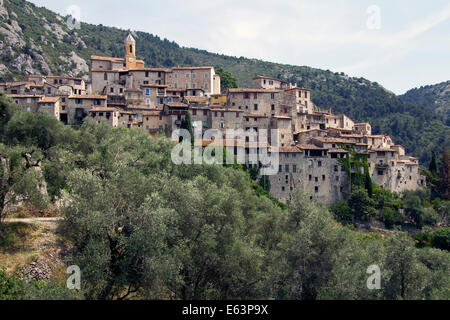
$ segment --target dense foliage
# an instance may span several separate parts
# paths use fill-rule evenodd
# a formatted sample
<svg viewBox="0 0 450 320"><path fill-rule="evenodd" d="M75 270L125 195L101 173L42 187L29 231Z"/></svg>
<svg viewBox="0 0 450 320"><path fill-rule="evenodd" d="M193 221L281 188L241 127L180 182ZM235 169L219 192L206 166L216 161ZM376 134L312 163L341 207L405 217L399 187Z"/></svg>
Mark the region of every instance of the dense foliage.
<svg viewBox="0 0 450 320"><path fill-rule="evenodd" d="M60 227L61 234L76 247L69 263L79 265L82 272L82 290L77 292L68 291L62 283L26 283L14 276L0 272L0 297L4 299L73 299L81 297L91 299L369 299L449 299L449 280L450 254L446 251L427 247L419 249L408 235L396 233L384 240L377 236L359 233L336 223L326 207L314 205L302 191L294 190L291 203L282 206L268 195L264 188L252 181L249 171L237 166L205 165L174 165L171 161L172 141L164 137L154 138L139 129L114 128L105 123L97 124L88 118L77 132L63 125L49 115L23 112L16 110L7 123L7 131L0 138L6 148L32 148L41 155L41 161L50 196L66 198L65 218ZM367 285L367 268L375 264L381 268L381 290L368 290ZM46 144L32 138L37 129L45 130L33 117L47 123ZM375 203L396 207L396 203L377 195ZM360 194L354 201L367 201L368 196ZM443 243L445 235L438 233L436 242ZM0 105L12 103L2 95ZM27 123L18 120L28 118Z"/></svg>

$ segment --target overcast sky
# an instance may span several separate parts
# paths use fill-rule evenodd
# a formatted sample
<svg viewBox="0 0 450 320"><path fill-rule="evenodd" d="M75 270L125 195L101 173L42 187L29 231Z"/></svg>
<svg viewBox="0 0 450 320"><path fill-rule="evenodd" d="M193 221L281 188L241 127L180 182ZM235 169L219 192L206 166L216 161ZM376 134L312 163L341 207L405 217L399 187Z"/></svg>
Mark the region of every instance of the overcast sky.
<svg viewBox="0 0 450 320"><path fill-rule="evenodd" d="M414 87L442 82L450 79L450 1L442 0L424 1L408 0L374 1L358 0L213 0L111 0L107 1L87 0L31 0L37 5L46 7L63 15L80 10L80 21L148 32L176 42L182 46L199 48L213 52L296 65L303 65L340 72L378 82L399 95Z"/></svg>

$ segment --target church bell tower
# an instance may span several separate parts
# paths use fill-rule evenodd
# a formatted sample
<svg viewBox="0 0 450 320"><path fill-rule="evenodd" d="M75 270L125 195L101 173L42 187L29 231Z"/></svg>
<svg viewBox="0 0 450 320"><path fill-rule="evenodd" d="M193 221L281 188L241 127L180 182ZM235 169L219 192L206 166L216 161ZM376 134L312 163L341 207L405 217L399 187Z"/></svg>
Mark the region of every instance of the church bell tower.
<svg viewBox="0 0 450 320"><path fill-rule="evenodd" d="M136 53L135 49L136 45L136 41L135 40L131 34L129 34L125 40L124 42L125 54L125 64L127 69L134 68L136 68Z"/></svg>

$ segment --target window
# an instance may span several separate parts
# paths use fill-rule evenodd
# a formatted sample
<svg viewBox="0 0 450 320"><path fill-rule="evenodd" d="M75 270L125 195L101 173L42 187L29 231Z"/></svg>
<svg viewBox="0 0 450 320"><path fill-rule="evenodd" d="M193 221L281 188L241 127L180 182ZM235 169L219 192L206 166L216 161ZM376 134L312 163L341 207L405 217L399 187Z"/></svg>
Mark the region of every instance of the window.
<svg viewBox="0 0 450 320"><path fill-rule="evenodd" d="M149 72L147 70L145 73L145 77L149 78L147 77L149 77Z"/></svg>
<svg viewBox="0 0 450 320"><path fill-rule="evenodd" d="M145 91L145 93L148 97L150 94L150 88L146 88Z"/></svg>
<svg viewBox="0 0 450 320"><path fill-rule="evenodd" d="M254 104L254 110L257 111L258 109L258 104Z"/></svg>
<svg viewBox="0 0 450 320"><path fill-rule="evenodd" d="M289 173L289 165L285 165L286 174L287 173Z"/></svg>
<svg viewBox="0 0 450 320"><path fill-rule="evenodd" d="M150 99L147 98L146 100L146 104L150 104Z"/></svg>
<svg viewBox="0 0 450 320"><path fill-rule="evenodd" d="M378 170L378 175L383 175L383 171L382 170Z"/></svg>
<svg viewBox="0 0 450 320"><path fill-rule="evenodd" d="M121 93L123 93L123 88L120 88L119 91Z"/></svg>
<svg viewBox="0 0 450 320"><path fill-rule="evenodd" d="M309 175L309 181L312 181L312 175Z"/></svg>
<svg viewBox="0 0 450 320"><path fill-rule="evenodd" d="M322 180L325 181L326 181L326 176L324 175L322 175Z"/></svg>
<svg viewBox="0 0 450 320"><path fill-rule="evenodd" d="M282 173L282 165L279 165L279 173Z"/></svg>
<svg viewBox="0 0 450 320"><path fill-rule="evenodd" d="M104 80L107 81L108 79L108 75L105 71L104 76Z"/></svg>
<svg viewBox="0 0 450 320"><path fill-rule="evenodd" d="M207 74L209 73L205 73L205 78L208 78L209 75Z"/></svg>
<svg viewBox="0 0 450 320"><path fill-rule="evenodd" d="M223 119L224 116L224 112L221 112L221 116Z"/></svg>
<svg viewBox="0 0 450 320"><path fill-rule="evenodd" d="M110 89L111 94L112 93L114 93L114 88L112 86Z"/></svg>
<svg viewBox="0 0 450 320"><path fill-rule="evenodd" d="M273 93L271 93L271 99L274 100L275 98L275 94Z"/></svg>
<svg viewBox="0 0 450 320"><path fill-rule="evenodd" d="M236 112L236 118L239 118L239 112Z"/></svg>
<svg viewBox="0 0 450 320"><path fill-rule="evenodd" d="M254 99L257 99L257 93L254 93Z"/></svg>
<svg viewBox="0 0 450 320"><path fill-rule="evenodd" d="M208 89L208 83L205 83L204 86L205 89Z"/></svg>
<svg viewBox="0 0 450 320"><path fill-rule="evenodd" d="M203 110L203 115L206 116L207 116L207 110Z"/></svg>
<svg viewBox="0 0 450 320"><path fill-rule="evenodd" d="M189 78L189 74L186 74L186 78Z"/></svg>
<svg viewBox="0 0 450 320"><path fill-rule="evenodd" d="M319 187L317 186L315 186L315 193L318 193L319 191Z"/></svg>
<svg viewBox="0 0 450 320"><path fill-rule="evenodd" d="M275 106L273 103L271 106L271 110L274 111L275 110Z"/></svg>
<svg viewBox="0 0 450 320"><path fill-rule="evenodd" d="M249 99L249 93L244 93L244 99Z"/></svg>
<svg viewBox="0 0 450 320"><path fill-rule="evenodd" d="M318 182L318 177L315 177L315 182Z"/></svg>
<svg viewBox="0 0 450 320"><path fill-rule="evenodd" d="M318 161L318 167L321 167L322 165L322 161Z"/></svg>
<svg viewBox="0 0 450 320"><path fill-rule="evenodd" d="M197 111L198 110L194 109L192 111L193 116L196 116L197 115Z"/></svg>
<svg viewBox="0 0 450 320"><path fill-rule="evenodd" d="M293 172L296 173L297 172L297 168L296 165L293 165Z"/></svg>

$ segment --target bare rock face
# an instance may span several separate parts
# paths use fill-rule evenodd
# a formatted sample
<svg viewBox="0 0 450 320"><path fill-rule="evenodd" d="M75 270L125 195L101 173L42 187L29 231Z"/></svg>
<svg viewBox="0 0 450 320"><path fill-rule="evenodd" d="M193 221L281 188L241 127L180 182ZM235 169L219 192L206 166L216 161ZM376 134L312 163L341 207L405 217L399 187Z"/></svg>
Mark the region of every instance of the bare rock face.
<svg viewBox="0 0 450 320"><path fill-rule="evenodd" d="M32 64L33 64L33 60L31 56L22 53L12 62L11 67L17 70L31 74L35 73L35 71Z"/></svg>
<svg viewBox="0 0 450 320"><path fill-rule="evenodd" d="M74 51L72 51L70 56L69 57L65 57L61 56L59 58L63 61L69 64L70 68L69 72L72 76L76 76L77 74L87 72L89 71L89 67L85 60L77 55Z"/></svg>
<svg viewBox="0 0 450 320"><path fill-rule="evenodd" d="M7 67L3 64L0 64L0 76L2 76L8 73L9 71Z"/></svg>
<svg viewBox="0 0 450 320"><path fill-rule="evenodd" d="M3 3L3 1L0 1L0 17L6 20L10 18L9 17L8 12Z"/></svg>
<svg viewBox="0 0 450 320"><path fill-rule="evenodd" d="M0 34L3 34L5 37L6 44L11 47L22 47L25 45L25 41L23 40L21 36L12 30L5 29L5 28L0 26ZM13 29L11 26L9 27L12 29Z"/></svg>

